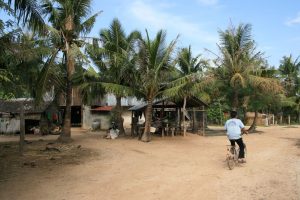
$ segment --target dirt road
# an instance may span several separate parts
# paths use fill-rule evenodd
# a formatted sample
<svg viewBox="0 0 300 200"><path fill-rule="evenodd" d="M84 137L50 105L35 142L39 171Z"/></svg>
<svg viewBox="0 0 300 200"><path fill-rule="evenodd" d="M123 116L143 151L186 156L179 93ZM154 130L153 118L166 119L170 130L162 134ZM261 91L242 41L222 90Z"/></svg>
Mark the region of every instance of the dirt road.
<svg viewBox="0 0 300 200"><path fill-rule="evenodd" d="M156 136L151 143L140 142L135 139L121 138L114 140L106 140L96 133L91 133L75 130L73 134L74 144L98 153L91 158L78 163L65 163L53 166L20 167L14 172L14 176L9 176L5 179L0 181L0 200L7 200L114 200L213 200L217 199L224 200L230 199L255 200L300 200L300 127L294 127L290 128L277 126L275 127L259 127L260 134L253 134L243 137L248 148L247 163L236 167L232 170L228 170L225 161L227 138L223 136L204 137L190 134L185 138L181 136L160 138ZM5 159L4 155L0 159Z"/></svg>

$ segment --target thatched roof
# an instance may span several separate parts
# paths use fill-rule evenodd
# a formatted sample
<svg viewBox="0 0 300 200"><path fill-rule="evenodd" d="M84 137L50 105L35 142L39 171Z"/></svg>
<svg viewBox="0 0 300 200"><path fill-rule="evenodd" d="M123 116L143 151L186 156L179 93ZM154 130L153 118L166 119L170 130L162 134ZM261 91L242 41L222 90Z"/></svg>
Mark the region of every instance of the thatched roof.
<svg viewBox="0 0 300 200"><path fill-rule="evenodd" d="M0 100L0 112L5 113L11 113L16 114L20 113L21 103L23 103L24 107L24 112L25 114L34 113L40 113L44 112L51 102L44 102L42 103L38 106L36 105L34 100L33 99L29 99L19 98L21 99L4 100Z"/></svg>

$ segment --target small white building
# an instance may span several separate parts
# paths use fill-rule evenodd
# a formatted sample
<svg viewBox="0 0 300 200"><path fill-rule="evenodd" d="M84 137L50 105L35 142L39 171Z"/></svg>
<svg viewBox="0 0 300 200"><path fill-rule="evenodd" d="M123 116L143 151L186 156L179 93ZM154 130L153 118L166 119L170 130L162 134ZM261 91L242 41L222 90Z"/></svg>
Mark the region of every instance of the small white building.
<svg viewBox="0 0 300 200"><path fill-rule="evenodd" d="M41 104L40 106L36 106L34 101L33 99L29 99L19 98L20 99L4 100L0 100L0 134L14 134L20 132L20 119L21 103L23 104L24 108L25 125L25 129L28 133L28 130L34 126L39 126L39 123L41 119L41 115L47 108L50 103L51 102Z"/></svg>
<svg viewBox="0 0 300 200"><path fill-rule="evenodd" d="M89 105L91 106L84 105L82 109L82 128L87 129L91 129L92 127L93 122L99 122L100 124L100 129L105 130L109 129L110 126L112 113L111 114L112 109L116 106L116 99L114 95L113 94L109 94L102 98L101 101L100 105ZM142 102L138 101L135 97L129 97L125 98L121 98L121 104L123 111L122 117L124 118L124 128L130 128L131 124L131 113L132 112L128 111L128 108L141 103Z"/></svg>

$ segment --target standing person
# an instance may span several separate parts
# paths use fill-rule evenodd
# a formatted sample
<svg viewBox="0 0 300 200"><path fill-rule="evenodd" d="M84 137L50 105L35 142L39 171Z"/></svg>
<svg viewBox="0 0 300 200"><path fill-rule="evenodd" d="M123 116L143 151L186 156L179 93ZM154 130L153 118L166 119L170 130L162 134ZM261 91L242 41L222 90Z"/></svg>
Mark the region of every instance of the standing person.
<svg viewBox="0 0 300 200"><path fill-rule="evenodd" d="M238 158L240 163L245 163L245 155L244 148L245 150L245 145L242 138L242 133L244 133L248 134L248 133L245 129L245 127L241 120L239 119L237 119L237 112L235 111L231 111L230 115L231 117L231 119L227 120L225 124L225 128L227 132L227 136L231 144L231 146L235 146L235 143L237 143L240 149Z"/></svg>

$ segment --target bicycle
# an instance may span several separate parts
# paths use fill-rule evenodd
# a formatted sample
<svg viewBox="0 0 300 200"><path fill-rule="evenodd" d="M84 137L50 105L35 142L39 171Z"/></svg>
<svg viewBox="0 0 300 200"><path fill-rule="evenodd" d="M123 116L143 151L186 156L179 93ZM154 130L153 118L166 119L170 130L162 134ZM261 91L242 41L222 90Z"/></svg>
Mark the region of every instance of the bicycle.
<svg viewBox="0 0 300 200"><path fill-rule="evenodd" d="M235 146L227 145L227 151L226 160L228 168L231 170L238 164L239 149L240 150L238 146L236 144ZM246 152L247 152L245 143L244 145L244 149L245 155L246 158Z"/></svg>

